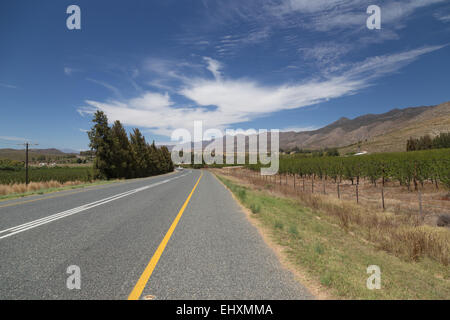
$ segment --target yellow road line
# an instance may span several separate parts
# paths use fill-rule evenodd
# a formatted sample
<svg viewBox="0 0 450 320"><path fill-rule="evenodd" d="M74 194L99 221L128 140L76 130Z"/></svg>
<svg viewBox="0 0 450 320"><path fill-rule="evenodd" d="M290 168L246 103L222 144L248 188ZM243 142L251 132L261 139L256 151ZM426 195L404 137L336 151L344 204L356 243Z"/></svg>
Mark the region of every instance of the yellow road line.
<svg viewBox="0 0 450 320"><path fill-rule="evenodd" d="M202 172L191 192L187 198L166 234L141 276L132 291L128 297L128 300L138 300L142 293L156 266L160 258L178 223L190 200L201 179L204 173Z"/></svg>

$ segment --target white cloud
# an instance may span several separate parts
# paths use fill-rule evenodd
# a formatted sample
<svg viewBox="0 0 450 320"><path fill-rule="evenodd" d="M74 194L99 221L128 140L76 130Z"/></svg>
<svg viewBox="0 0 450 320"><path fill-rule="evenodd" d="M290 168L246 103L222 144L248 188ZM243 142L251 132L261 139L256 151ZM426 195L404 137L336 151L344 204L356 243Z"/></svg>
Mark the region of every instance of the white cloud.
<svg viewBox="0 0 450 320"><path fill-rule="evenodd" d="M281 129L280 128L280 132L294 132L299 133L297 132L313 131L318 129L318 127L310 126L302 127L294 126L292 127L288 127Z"/></svg>
<svg viewBox="0 0 450 320"><path fill-rule="evenodd" d="M379 77L388 73L392 73L417 59L423 55L446 47L448 45L443 45L439 46L429 46L399 53L368 58L362 62L351 65L345 73L345 76L350 77L356 77L364 75L367 78L372 78Z"/></svg>
<svg viewBox="0 0 450 320"><path fill-rule="evenodd" d="M449 23L450 21L450 14L446 14L438 13L434 15L435 17L435 18L444 23Z"/></svg>
<svg viewBox="0 0 450 320"><path fill-rule="evenodd" d="M66 66L63 69L64 73L69 76L70 76L76 72L82 72L82 70L80 69L70 67Z"/></svg>
<svg viewBox="0 0 450 320"><path fill-rule="evenodd" d="M298 51L308 60L314 60L321 65L327 65L343 56L352 50L352 45L343 43L330 42L326 42L317 45L299 48Z"/></svg>
<svg viewBox="0 0 450 320"><path fill-rule="evenodd" d="M9 84L4 83L0 83L0 87L2 87L12 89L17 89L17 86L16 86Z"/></svg>
<svg viewBox="0 0 450 320"><path fill-rule="evenodd" d="M281 17L284 22L289 16L293 16L298 13L302 13L305 19L301 23L303 27L310 28L320 31L327 31L339 28L357 27L364 28L367 17L365 10L369 5L374 4L370 1L364 0L317 0L313 1L307 0L283 0L280 5L268 6L270 12L276 16ZM403 0L378 3L382 10L382 24L392 24L401 27L404 19L411 15L418 9L435 4L444 2L446 0Z"/></svg>
<svg viewBox="0 0 450 320"><path fill-rule="evenodd" d="M311 13L322 12L326 10L334 9L339 6L343 6L347 5L351 2L352 6L362 1L358 0L351 1L345 0L317 0L313 1L307 0L283 0L280 5L275 6L272 10L274 9L282 13L287 13L295 11L306 13Z"/></svg>
<svg viewBox="0 0 450 320"><path fill-rule="evenodd" d="M71 75L73 71L73 69L68 67L64 67L64 73L67 75Z"/></svg>
<svg viewBox="0 0 450 320"><path fill-rule="evenodd" d="M15 141L20 142L24 142L28 140L29 139L19 137L9 136L0 136L0 140Z"/></svg>
<svg viewBox="0 0 450 320"><path fill-rule="evenodd" d="M407 64L412 62L422 55L442 48L442 46L420 48L395 54L370 58L358 63L340 66L325 79L314 79L294 84L284 84L276 86L266 86L254 81L246 79L227 79L220 75L222 79L217 81L220 63L208 64L208 70L215 74L216 79L195 78L184 82L181 88L173 91L177 94L192 101L194 105L176 105L168 93L147 92L134 98L123 101L102 102L87 100L87 106L79 109L80 114L91 113L98 109L104 111L111 121L119 120L126 125L146 128L157 134L169 136L174 129L181 128L191 129L195 120L203 120L205 129L212 128L224 129L231 125L250 121L279 111L299 108L312 105L335 98L353 94L366 87L371 85L373 80L386 74L394 72Z"/></svg>
<svg viewBox="0 0 450 320"><path fill-rule="evenodd" d="M204 59L207 63L208 64L207 68L213 75L216 80L219 81L221 80L222 75L220 71L220 70L222 67L221 63L218 61L209 57L204 57Z"/></svg>
<svg viewBox="0 0 450 320"><path fill-rule="evenodd" d="M250 45L254 45L262 42L269 38L271 34L271 27L267 26L260 27L255 27L245 32L241 32L236 34L230 35L226 35L221 38L215 46L217 53L221 56L228 55L232 55L241 49L245 47Z"/></svg>
<svg viewBox="0 0 450 320"><path fill-rule="evenodd" d="M137 98L132 99L128 102L137 109L148 110L158 110L167 108L173 105L173 103L170 99L168 93L163 95L158 93L152 93L148 92L143 95Z"/></svg>
<svg viewBox="0 0 450 320"><path fill-rule="evenodd" d="M283 85L274 87L264 86L248 80L226 80L219 82L204 80L198 80L193 82L187 87L181 90L180 93L200 106L208 106L213 105L218 107L218 111L228 118L234 119L240 122L246 121L256 115L261 115L277 111L297 108L317 103L328 99L335 98L350 93L357 85L353 80L347 81L339 77L323 81L313 80L309 82L295 85Z"/></svg>
<svg viewBox="0 0 450 320"><path fill-rule="evenodd" d="M109 84L103 81L96 80L91 78L87 78L86 80L87 80L94 83L104 87L109 90L117 97L121 97L121 95L120 91L116 87Z"/></svg>

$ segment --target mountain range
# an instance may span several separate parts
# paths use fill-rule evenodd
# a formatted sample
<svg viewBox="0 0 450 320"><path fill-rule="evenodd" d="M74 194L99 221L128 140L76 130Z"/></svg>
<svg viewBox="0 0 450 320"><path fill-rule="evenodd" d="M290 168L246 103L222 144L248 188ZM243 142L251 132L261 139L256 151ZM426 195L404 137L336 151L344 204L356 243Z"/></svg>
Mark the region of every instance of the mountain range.
<svg viewBox="0 0 450 320"><path fill-rule="evenodd" d="M318 130L301 132L280 132L280 148L285 149L291 149L295 147L303 149L319 149L336 147L341 149L346 152L357 151L359 142L361 148L369 152L378 152L405 151L407 138L412 137L417 138L426 134L431 136L435 136L442 132L450 132L450 101L436 106L428 106L412 107L401 109L394 109L388 112L381 114L368 114L352 119L342 118Z"/></svg>
<svg viewBox="0 0 450 320"><path fill-rule="evenodd" d="M380 114L368 114L352 119L343 117L324 127L316 130L299 132L280 132L280 149L287 151L296 148L310 150L316 150L328 148L338 148L342 154L350 152L365 151L370 153L383 152L406 151L406 141L411 137L417 138L427 134L433 137L443 132L450 132L450 101L434 106L411 107L400 109L394 109L388 112ZM36 157L40 155L62 156L79 152L69 149L30 149L30 157ZM7 158L17 160L24 160L25 156L24 150L12 149L0 149L0 158ZM212 141L203 141L203 147L207 146ZM246 146L248 151L248 138L246 138Z"/></svg>
<svg viewBox="0 0 450 320"><path fill-rule="evenodd" d="M328 148L338 148L341 154L350 152L365 151L370 153L381 152L387 152L406 151L406 142L411 137L418 138L427 134L433 137L443 132L450 132L450 101L433 106L410 107L401 109L397 108L383 114L366 114L353 119L343 117L324 127L316 130L299 132L280 132L280 149L284 151L290 151L295 148L307 150L318 150ZM203 146L209 145L212 141L203 141ZM246 150L248 150L248 137L246 137ZM225 151L225 137L223 144Z"/></svg>

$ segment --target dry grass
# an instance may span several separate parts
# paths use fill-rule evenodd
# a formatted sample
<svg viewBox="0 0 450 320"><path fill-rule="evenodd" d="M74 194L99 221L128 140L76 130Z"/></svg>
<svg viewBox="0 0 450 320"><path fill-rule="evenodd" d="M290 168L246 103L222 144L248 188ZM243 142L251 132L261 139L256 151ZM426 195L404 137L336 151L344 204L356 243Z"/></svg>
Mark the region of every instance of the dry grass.
<svg viewBox="0 0 450 320"><path fill-rule="evenodd" d="M247 210L247 215L264 235L268 235L263 239L279 250L282 263L290 269L294 268L297 273L303 275L299 278L304 285L318 285L320 292L324 291L332 297L351 299L441 299L448 300L450 296L450 269L435 260L424 257L418 261L406 261L381 249L381 243L370 242L362 237L358 230L367 230L363 227L358 227L352 219L359 219L357 214L349 215L345 212L359 209L353 204L345 204L345 211L338 208L340 203L331 203L328 209L336 211L332 213L322 208L320 196L315 196L310 199L312 205L322 209L307 208L305 201L273 191L273 186L257 186L231 176L225 177L219 174L218 178L223 182ZM417 243L408 247L414 253L406 255L420 256L420 248L428 250L427 255L434 250L440 250L433 240L437 229L427 226L398 228L392 236L392 241L401 241ZM382 272L380 290L368 290L366 286L367 270L368 265L378 265ZM381 214L369 222L374 226L391 225L391 217ZM250 210L257 205L261 208L256 214ZM398 247L402 251L401 255L405 257L404 248ZM402 236L406 239L396 239ZM448 230L438 229L443 232ZM305 284L304 279L308 280Z"/></svg>
<svg viewBox="0 0 450 320"><path fill-rule="evenodd" d="M274 189L291 194L302 193L309 193L313 190L315 194L326 194L338 199L337 185L333 179L327 179L323 180L307 178L295 177L293 175L281 176L281 187L280 184L280 175L263 178L257 178L254 172L240 171L247 176L251 176L253 182L257 184L270 184ZM413 184L408 191L408 186L400 186L397 182L391 181L386 181L383 191L384 191L385 209L400 213L419 214L420 208L418 191L416 191ZM418 183L418 188L421 192L422 208L422 212L426 220L431 224L435 223L438 215L445 214L450 212L450 199L446 190L440 185L437 189L434 183L427 181L422 185ZM381 178L375 186L369 181L361 178L358 186L359 204L378 210L382 208L382 187ZM352 185L350 181L342 181L339 184L339 195L341 199L356 203L356 184ZM233 171L233 169L224 169L229 170Z"/></svg>
<svg viewBox="0 0 450 320"><path fill-rule="evenodd" d="M403 212L396 212L384 211L368 206L359 205L351 201L338 199L332 196L320 194L313 194L305 192L299 192L288 185L278 184L274 181L268 185L264 180L245 175L236 170L220 170L220 175L226 175L254 189L263 190L272 194L295 199L305 206L321 212L345 231L354 234L363 240L373 243L376 247L403 259L407 261L415 261L427 257L446 266L450 264L450 229L427 225L417 214L410 214Z"/></svg>
<svg viewBox="0 0 450 320"><path fill-rule="evenodd" d="M41 190L60 188L79 185L85 183L81 181L71 181L62 183L55 181L47 181L45 182L31 182L28 186L23 183L18 183L6 185L0 185L0 195L23 194L29 192L33 192Z"/></svg>

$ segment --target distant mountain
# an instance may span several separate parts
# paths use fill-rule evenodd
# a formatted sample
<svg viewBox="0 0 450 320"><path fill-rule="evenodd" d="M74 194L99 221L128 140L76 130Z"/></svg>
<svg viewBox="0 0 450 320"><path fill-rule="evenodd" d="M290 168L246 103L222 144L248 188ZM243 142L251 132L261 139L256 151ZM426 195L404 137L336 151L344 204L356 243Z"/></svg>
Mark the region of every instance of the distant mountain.
<svg viewBox="0 0 450 320"><path fill-rule="evenodd" d="M411 107L402 109L395 109L382 114L369 114L350 119L343 117L323 128L311 131L297 132L280 132L280 149L285 150L291 150L296 147L301 149L314 150L328 148L339 148L342 153L357 151L359 141L362 150L370 152L382 152L405 151L407 139L411 137L417 138L427 134L433 137L442 132L450 132L450 101L436 106ZM202 141L203 149L212 141ZM246 150L248 150L248 137L246 137ZM222 145L225 151L225 137ZM270 138L267 145L270 149ZM168 146L171 151L173 146Z"/></svg>
<svg viewBox="0 0 450 320"><path fill-rule="evenodd" d="M51 148L49 149L29 149L29 159L37 158L40 156L60 157L64 157L72 153L65 153L57 149ZM25 149L0 149L0 158L7 159L22 161L25 161Z"/></svg>
<svg viewBox="0 0 450 320"><path fill-rule="evenodd" d="M381 114L369 114L350 119L343 117L332 123L318 130L299 132L280 132L280 148L284 150L291 150L296 147L303 149L314 150L328 148L339 148L342 153L357 151L359 141L362 149L369 152L381 152L406 151L406 140L411 136L417 138L426 134L435 136L442 132L450 132L450 101L436 106L426 106L397 109ZM207 146L210 142L203 141L203 146ZM246 146L248 151L248 137L246 137Z"/></svg>
<svg viewBox="0 0 450 320"><path fill-rule="evenodd" d="M280 147L283 149L291 149L295 147L306 149L315 149L335 147L343 147L358 143L359 140L365 143L372 141L376 138L383 140L382 136L401 130L412 125L419 129L415 131L413 135L418 136L428 133L435 135L442 131L446 131L450 130L448 126L438 126L424 127L422 122L432 120L445 124L450 118L450 103L445 103L438 106L430 106L414 107L402 109L394 109L386 113L380 114L369 114L358 117L354 119L342 118L318 130L301 132L286 132L280 133ZM380 149L376 148L372 151L384 151L403 150L408 137L403 135L394 141L386 141L386 147Z"/></svg>
<svg viewBox="0 0 450 320"><path fill-rule="evenodd" d="M352 119L343 117L332 123L318 130L299 132L280 132L280 148L284 150L290 150L296 147L311 150L337 147L343 153L357 151L359 141L363 151L375 152L405 151L407 138L412 137L417 138L426 134L435 136L442 132L450 132L450 101L436 106L426 106L397 109L381 114L368 114ZM53 149L30 149L29 154L30 158L36 158L41 155L56 156L66 156L70 154L79 154L77 150L67 149L60 150L52 148ZM0 158L6 158L14 160L25 160L25 150L13 149L0 149ZM203 148L212 142L203 141ZM246 137L246 146L248 151L248 137ZM174 146L168 146L170 150Z"/></svg>
<svg viewBox="0 0 450 320"><path fill-rule="evenodd" d="M69 154L79 154L80 152L80 151L73 149L68 148L64 148L59 150L61 151L61 152Z"/></svg>
<svg viewBox="0 0 450 320"><path fill-rule="evenodd" d="M49 149L31 149L28 151L34 153L38 154L53 155L63 155L66 153L58 149L52 148ZM21 151L26 151L24 150L18 150Z"/></svg>
<svg viewBox="0 0 450 320"><path fill-rule="evenodd" d="M411 137L417 138L427 134L433 137L438 135L443 132L450 132L450 101L436 106L428 107L424 109L418 108L413 108L403 109L407 113L403 116L393 117L382 122L372 124L372 131L368 130L369 136L366 140L362 140L361 149L371 152L381 152L406 151L406 141ZM342 152L357 151L357 145L350 145L341 149ZM422 112L415 114L416 109L417 110L422 110ZM348 144L359 142L354 140Z"/></svg>

